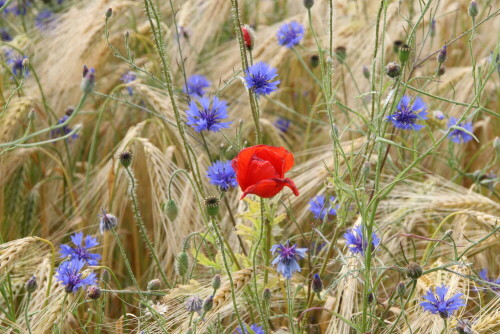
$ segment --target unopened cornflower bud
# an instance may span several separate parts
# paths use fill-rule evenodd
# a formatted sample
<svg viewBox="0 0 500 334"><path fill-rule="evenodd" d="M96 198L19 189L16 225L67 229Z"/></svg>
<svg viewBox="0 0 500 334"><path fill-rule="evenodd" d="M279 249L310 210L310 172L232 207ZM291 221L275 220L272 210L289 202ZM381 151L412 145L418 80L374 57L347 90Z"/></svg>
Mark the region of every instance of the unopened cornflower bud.
<svg viewBox="0 0 500 334"><path fill-rule="evenodd" d="M208 296L203 302L203 312L207 313L208 312L213 308L213 301L214 297L212 296Z"/></svg>
<svg viewBox="0 0 500 334"><path fill-rule="evenodd" d="M422 276L423 272L423 270L420 265L414 262L410 262L407 266L406 269L406 273L408 277L415 280Z"/></svg>
<svg viewBox="0 0 500 334"><path fill-rule="evenodd" d="M390 62L386 67L385 70L387 75L392 78L395 78L399 76L401 72L401 67L398 63L394 62Z"/></svg>
<svg viewBox="0 0 500 334"><path fill-rule="evenodd" d="M104 232L108 231L117 226L118 219L114 215L110 214L107 213L105 209L102 209L103 214L101 215L100 216L100 230L101 234L104 234Z"/></svg>
<svg viewBox="0 0 500 334"><path fill-rule="evenodd" d="M269 288L265 288L263 291L263 295L262 296L264 300L268 302L271 298L272 294L270 289Z"/></svg>
<svg viewBox="0 0 500 334"><path fill-rule="evenodd" d="M339 47L335 48L335 55L339 62L343 64L345 61L347 56L346 49L344 46L337 46Z"/></svg>
<svg viewBox="0 0 500 334"><path fill-rule="evenodd" d="M218 290L220 288L221 284L221 279L220 275L216 274L218 275L215 275L212 281L212 287L214 290Z"/></svg>
<svg viewBox="0 0 500 334"><path fill-rule="evenodd" d="M400 46L404 43L400 40L395 40L397 41L394 41L393 46L393 50L397 55L399 52L399 50Z"/></svg>
<svg viewBox="0 0 500 334"><path fill-rule="evenodd" d="M407 44L402 44L399 48L398 56L400 61L402 64L406 63L409 58L411 49Z"/></svg>
<svg viewBox="0 0 500 334"><path fill-rule="evenodd" d="M123 167L128 168L130 165L131 164L133 155L132 154L130 151L124 151L119 154L119 160Z"/></svg>
<svg viewBox="0 0 500 334"><path fill-rule="evenodd" d="M184 276L187 272L189 264L189 260L188 255L185 251L183 251L178 254L176 258L175 267L176 271L179 276Z"/></svg>
<svg viewBox="0 0 500 334"><path fill-rule="evenodd" d="M473 18L474 18L478 15L479 11L479 7L476 1L471 1L471 2L468 8L468 14Z"/></svg>
<svg viewBox="0 0 500 334"><path fill-rule="evenodd" d="M163 203L163 210L165 211L168 218L172 223L176 218L178 214L178 209L176 204L174 200L170 199L165 203Z"/></svg>
<svg viewBox="0 0 500 334"><path fill-rule="evenodd" d="M130 37L130 33L129 30L126 30L124 34L125 39L128 39Z"/></svg>
<svg viewBox="0 0 500 334"><path fill-rule="evenodd" d="M187 299L186 304L185 302L186 309L190 312L195 312L200 313L202 309L203 305L203 300L199 297L195 295Z"/></svg>
<svg viewBox="0 0 500 334"><path fill-rule="evenodd" d="M312 68L316 68L319 64L319 56L317 55L312 55L310 58L310 63Z"/></svg>
<svg viewBox="0 0 500 334"><path fill-rule="evenodd" d="M242 33L244 42L245 45L248 50L252 50L254 46L255 40L255 31L248 25L243 25L241 28Z"/></svg>
<svg viewBox="0 0 500 334"><path fill-rule="evenodd" d="M30 111L28 113L28 120L32 121L34 120L36 116L36 112L35 109L30 109Z"/></svg>
<svg viewBox="0 0 500 334"><path fill-rule="evenodd" d="M312 284L312 288L313 292L314 292L319 295L319 294L323 289L323 283L319 275L318 274L314 274Z"/></svg>
<svg viewBox="0 0 500 334"><path fill-rule="evenodd" d="M472 334L473 332L470 321L465 319L459 319L455 328L458 334Z"/></svg>
<svg viewBox="0 0 500 334"><path fill-rule="evenodd" d="M95 285L92 285L87 288L87 297L91 299L95 300L99 298L101 294L101 290L99 286Z"/></svg>
<svg viewBox="0 0 500 334"><path fill-rule="evenodd" d="M37 288L38 287L35 275L33 275L27 282L26 280L25 286L25 290L29 293L33 293Z"/></svg>
<svg viewBox="0 0 500 334"><path fill-rule="evenodd" d="M219 201L218 197L214 196L207 196L209 197L205 198L205 205L207 212L208 216L213 217L217 215L219 211Z"/></svg>
<svg viewBox="0 0 500 334"><path fill-rule="evenodd" d="M81 82L81 90L86 94L90 93L94 90L95 82L95 71L92 67L90 70L88 70Z"/></svg>
<svg viewBox="0 0 500 334"><path fill-rule="evenodd" d="M370 292L367 297L367 300L369 304L373 303L373 302L375 298L374 294L371 292Z"/></svg>
<svg viewBox="0 0 500 334"><path fill-rule="evenodd" d="M436 35L436 23L435 19L432 19L430 27L430 36L433 37Z"/></svg>
<svg viewBox="0 0 500 334"><path fill-rule="evenodd" d="M82 74L82 78L86 78L85 77L89 71L89 69L85 64L83 67Z"/></svg>
<svg viewBox="0 0 500 334"><path fill-rule="evenodd" d="M110 18L112 15L112 9L111 7L107 9L105 13L105 17L107 18Z"/></svg>
<svg viewBox="0 0 500 334"><path fill-rule="evenodd" d="M362 71L363 75L366 79L370 79L370 71L368 67L364 65L363 66Z"/></svg>
<svg viewBox="0 0 500 334"><path fill-rule="evenodd" d="M447 47L445 44L439 52L437 58L438 63L441 64L445 62L447 58Z"/></svg>
<svg viewBox="0 0 500 334"><path fill-rule="evenodd" d="M304 7L307 9L313 8L312 7L314 4L314 0L303 0Z"/></svg>
<svg viewBox="0 0 500 334"><path fill-rule="evenodd" d="M159 290L161 287L161 281L158 279L154 279L150 281L149 281L147 285L147 289L150 291Z"/></svg>
<svg viewBox="0 0 500 334"><path fill-rule="evenodd" d="M399 282L397 285L397 293L399 297L403 298L405 296L406 292L406 286L404 282Z"/></svg>

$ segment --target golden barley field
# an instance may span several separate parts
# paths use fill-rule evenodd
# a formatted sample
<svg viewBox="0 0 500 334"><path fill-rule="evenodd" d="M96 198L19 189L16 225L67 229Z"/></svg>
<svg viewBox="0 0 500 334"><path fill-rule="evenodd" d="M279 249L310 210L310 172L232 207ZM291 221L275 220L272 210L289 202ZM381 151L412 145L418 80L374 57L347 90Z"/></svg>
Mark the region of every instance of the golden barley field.
<svg viewBox="0 0 500 334"><path fill-rule="evenodd" d="M500 332L500 2L492 0L142 0L0 0L0 333L184 333L493 334Z"/></svg>

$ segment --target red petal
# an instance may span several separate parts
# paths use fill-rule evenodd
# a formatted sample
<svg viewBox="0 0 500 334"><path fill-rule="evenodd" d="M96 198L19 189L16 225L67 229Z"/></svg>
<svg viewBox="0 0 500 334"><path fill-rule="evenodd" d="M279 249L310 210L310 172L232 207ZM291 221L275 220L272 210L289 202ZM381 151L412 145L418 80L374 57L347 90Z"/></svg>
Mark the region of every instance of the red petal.
<svg viewBox="0 0 500 334"><path fill-rule="evenodd" d="M286 186L291 189L296 196L300 195L297 188L292 180L288 178L284 179L276 178L271 179L263 180L245 189L243 194L240 199L243 199L246 195L250 194L254 194L260 197L265 198L270 198L274 196L282 190Z"/></svg>

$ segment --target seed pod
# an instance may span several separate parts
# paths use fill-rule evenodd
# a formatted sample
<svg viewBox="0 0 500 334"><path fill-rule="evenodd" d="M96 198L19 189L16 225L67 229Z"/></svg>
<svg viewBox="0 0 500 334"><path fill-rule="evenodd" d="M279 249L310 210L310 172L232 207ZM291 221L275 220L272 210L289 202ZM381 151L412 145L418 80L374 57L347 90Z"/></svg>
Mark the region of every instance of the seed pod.
<svg viewBox="0 0 500 334"><path fill-rule="evenodd" d="M220 288L221 284L221 279L220 275L215 275L212 281L212 286L214 290L218 290Z"/></svg>
<svg viewBox="0 0 500 334"><path fill-rule="evenodd" d="M307 9L313 8L312 7L314 4L314 0L303 0L304 7Z"/></svg>
<svg viewBox="0 0 500 334"><path fill-rule="evenodd" d="M401 72L401 67L398 63L392 62L391 62L386 66L385 70L387 75L392 78L395 78L399 76Z"/></svg>
<svg viewBox="0 0 500 334"><path fill-rule="evenodd" d="M205 198L205 205L207 212L208 216L212 217L217 216L217 215L219 211L219 201L218 197L214 196L207 196L209 197Z"/></svg>
<svg viewBox="0 0 500 334"><path fill-rule="evenodd" d="M410 278L415 280L422 276L423 272L421 266L414 262L410 262L407 266L406 271L407 276Z"/></svg>
<svg viewBox="0 0 500 334"><path fill-rule="evenodd" d="M101 294L101 290L99 286L95 285L92 285L87 288L87 294L88 298L95 300L99 298Z"/></svg>
<svg viewBox="0 0 500 334"><path fill-rule="evenodd" d="M38 287L35 275L33 275L25 284L25 288L28 293L33 293L37 288Z"/></svg>
<svg viewBox="0 0 500 334"><path fill-rule="evenodd" d="M402 44L399 48L398 55L399 59L402 64L406 63L409 58L411 49L407 44Z"/></svg>
<svg viewBox="0 0 500 334"><path fill-rule="evenodd" d="M161 289L161 281L158 279L154 279L150 281L149 281L147 285L147 289L150 291L158 290Z"/></svg>
<svg viewBox="0 0 500 334"><path fill-rule="evenodd" d="M177 255L175 265L176 271L179 276L184 276L187 272L189 264L189 260L188 255L184 250Z"/></svg>
<svg viewBox="0 0 500 334"><path fill-rule="evenodd" d="M132 161L132 157L133 157L132 153L128 151L124 151L119 154L119 160L123 167L128 168L130 165Z"/></svg>
<svg viewBox="0 0 500 334"><path fill-rule="evenodd" d="M164 204L163 208L165 211L168 218L171 222L174 222L178 214L178 209L174 200L170 199Z"/></svg>

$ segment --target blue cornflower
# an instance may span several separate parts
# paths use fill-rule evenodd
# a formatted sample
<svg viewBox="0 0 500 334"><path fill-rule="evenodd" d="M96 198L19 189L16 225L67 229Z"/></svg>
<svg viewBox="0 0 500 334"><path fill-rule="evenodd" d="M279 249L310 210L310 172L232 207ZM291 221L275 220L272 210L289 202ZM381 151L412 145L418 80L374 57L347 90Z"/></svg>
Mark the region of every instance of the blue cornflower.
<svg viewBox="0 0 500 334"><path fill-rule="evenodd" d="M279 80L275 81L271 81L278 76L276 69L270 66L263 62L258 62L247 69L246 73L245 80L247 88L252 90L258 95L268 95L272 92L277 90L277 86L280 82Z"/></svg>
<svg viewBox="0 0 500 334"><path fill-rule="evenodd" d="M121 80L123 83L127 84L133 82L135 79L136 81L136 76L135 72L131 71L129 71L122 75ZM133 89L130 85L129 87L128 85L127 90L130 96L134 95L133 94Z"/></svg>
<svg viewBox="0 0 500 334"><path fill-rule="evenodd" d="M187 124L193 127L196 132L200 132L206 130L216 132L224 128L228 128L232 122L222 122L222 120L228 117L226 103L224 100L220 100L216 97L213 97L212 101L206 97L198 98L198 103L191 101L189 105L189 108L186 112L188 116L187 119L188 120Z"/></svg>
<svg viewBox="0 0 500 334"><path fill-rule="evenodd" d="M336 209L338 209L338 205L335 206L334 203L336 199L335 197L331 196L328 203L325 203L325 196L321 195L317 195L309 201L309 205L310 205L309 209L313 214L316 219L323 220L327 215L334 216L337 214Z"/></svg>
<svg viewBox="0 0 500 334"><path fill-rule="evenodd" d="M227 191L230 187L237 187L236 174L232 166L231 161L216 161L208 168L207 175L210 180L210 183L219 187L223 191Z"/></svg>
<svg viewBox="0 0 500 334"><path fill-rule="evenodd" d="M473 139L473 136L466 132L462 130L458 129L452 129L448 136L452 142L459 143L465 143ZM466 130L471 133L473 132L473 127L471 122L463 123L458 123L457 125L457 120L454 116L449 119L448 125L448 129L452 126L457 126L462 128Z"/></svg>
<svg viewBox="0 0 500 334"><path fill-rule="evenodd" d="M256 334L265 334L265 333L262 327L256 324L252 324L251 326L250 324L250 329ZM245 328L242 332L242 330L239 326L234 333L242 334L246 334L249 333L247 329ZM248 325L244 325L245 327Z"/></svg>
<svg viewBox="0 0 500 334"><path fill-rule="evenodd" d="M422 98L416 97L411 105L411 97L405 94L401 99L397 106L397 110L394 114L387 116L387 120L393 123L393 125L397 128L405 130L419 130L425 126L417 124L416 123L419 119L423 120L427 119L426 114L427 107Z"/></svg>
<svg viewBox="0 0 500 334"><path fill-rule="evenodd" d="M44 9L36 16L35 20L35 24L38 29L42 31L51 29L53 27L54 19L54 14L51 10L45 9Z"/></svg>
<svg viewBox="0 0 500 334"><path fill-rule="evenodd" d="M13 55L15 54L11 51L7 51L6 53L7 59L6 63L7 62L11 67L12 72L14 76L19 77L23 74L23 70L24 66L23 67L23 62L27 57L17 54L19 55ZM26 75L28 75L28 67L24 70L26 71Z"/></svg>
<svg viewBox="0 0 500 334"><path fill-rule="evenodd" d="M302 271L297 261L298 260L305 257L308 250L307 248L297 248L297 243L290 247L288 240L285 245L281 244L277 244L272 246L271 251L277 257L272 261L272 265L277 265L277 271L283 275L287 279L291 279L293 273Z"/></svg>
<svg viewBox="0 0 500 334"><path fill-rule="evenodd" d="M274 124L278 129L284 133L286 133L291 123L292 122L288 119L284 118L278 118L274 123Z"/></svg>
<svg viewBox="0 0 500 334"><path fill-rule="evenodd" d="M439 314L443 319L448 318L451 316L453 312L457 310L461 307L466 305L464 301L459 297L464 294L460 293L455 294L448 299L445 298L449 288L443 285L436 288L436 292L434 293L431 288L423 297L426 301L419 304L424 308L424 310L428 311L434 314Z"/></svg>
<svg viewBox="0 0 500 334"><path fill-rule="evenodd" d="M5 42L12 41L13 38L7 30L3 28L0 28L0 40ZM0 6L1 8L1 3Z"/></svg>
<svg viewBox="0 0 500 334"><path fill-rule="evenodd" d="M208 88L211 84L210 82L205 76L201 75L193 75L188 78L187 83L187 90L186 92L186 87L183 88L184 93L194 96L203 97L205 88Z"/></svg>
<svg viewBox="0 0 500 334"><path fill-rule="evenodd" d="M74 248L66 244L62 244L60 250L61 258L65 258L69 257L70 260L76 259L80 260L85 261L86 264L93 266L98 265L98 261L101 259L101 255L93 253L90 253L89 249L99 245L96 239L90 235L85 236L85 241L83 244L83 232L79 232L70 237L72 241L75 246Z"/></svg>
<svg viewBox="0 0 500 334"><path fill-rule="evenodd" d="M300 43L304 35L304 27L299 23L293 20L292 22L281 25L277 33L277 36L279 45L286 46L287 48L291 48L296 45Z"/></svg>
<svg viewBox="0 0 500 334"><path fill-rule="evenodd" d="M344 237L346 241L346 244L352 253L357 253L364 254L367 248L367 242L364 238L361 225L357 225L344 234ZM372 236L372 250L378 246L380 242L380 240L377 235L373 231Z"/></svg>
<svg viewBox="0 0 500 334"><path fill-rule="evenodd" d="M61 137L66 135L73 131L73 129L66 125L62 127L58 128L51 131L51 137L55 138L61 136ZM58 120L57 125L65 123L70 116L71 114L69 115L67 114ZM78 136L78 135L79 134L75 133L71 135L72 136L66 139L69 141L73 140L79 137Z"/></svg>
<svg viewBox="0 0 500 334"><path fill-rule="evenodd" d="M84 279L81 269L85 266L85 261L76 259L70 261L66 261L62 262L57 270L56 277L65 287L65 291L68 293L73 293L77 292L80 287L84 287L88 285L97 285L97 280L96 275L93 273L88 274Z"/></svg>
<svg viewBox="0 0 500 334"><path fill-rule="evenodd" d="M25 16L27 13L27 8L32 5L31 4L30 1L23 0L25 1L18 0L17 3L18 4L13 6L9 9L9 13L10 12L17 16Z"/></svg>
<svg viewBox="0 0 500 334"><path fill-rule="evenodd" d="M480 277L485 281L499 285L500 285L500 278L499 276L496 280L488 278L488 270L486 269L482 269L479 274ZM500 291L500 287L487 285L487 289L490 289L494 291Z"/></svg>

